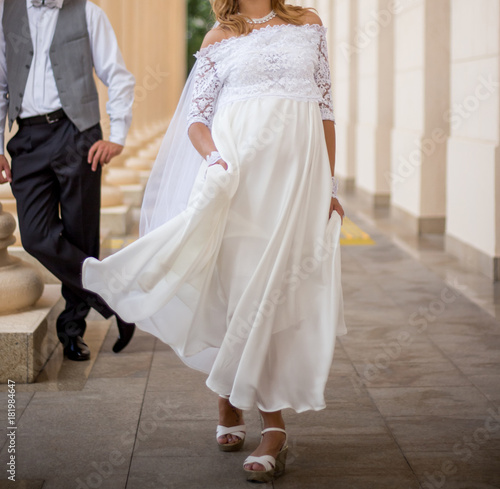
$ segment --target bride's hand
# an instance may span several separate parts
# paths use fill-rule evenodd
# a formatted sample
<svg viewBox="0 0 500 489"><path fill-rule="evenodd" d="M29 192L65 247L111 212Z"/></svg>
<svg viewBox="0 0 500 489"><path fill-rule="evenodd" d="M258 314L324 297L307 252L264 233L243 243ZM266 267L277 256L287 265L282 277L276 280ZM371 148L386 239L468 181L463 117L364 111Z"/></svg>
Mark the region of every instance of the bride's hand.
<svg viewBox="0 0 500 489"><path fill-rule="evenodd" d="M221 159L216 162L208 166L221 165L226 171L228 170L228 166L226 162L223 160Z"/></svg>
<svg viewBox="0 0 500 489"><path fill-rule="evenodd" d="M337 211L341 218L341 223L343 224L344 215L345 215L343 208L338 199L334 198L331 199L331 200L329 216L330 218L333 212L333 211Z"/></svg>

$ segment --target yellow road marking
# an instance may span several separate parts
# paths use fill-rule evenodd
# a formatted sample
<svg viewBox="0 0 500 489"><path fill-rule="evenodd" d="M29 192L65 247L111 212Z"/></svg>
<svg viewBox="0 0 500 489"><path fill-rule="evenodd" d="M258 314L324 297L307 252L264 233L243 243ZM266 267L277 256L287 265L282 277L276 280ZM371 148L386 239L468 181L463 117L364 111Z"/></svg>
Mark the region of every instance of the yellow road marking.
<svg viewBox="0 0 500 489"><path fill-rule="evenodd" d="M114 250L119 250L123 248L137 239L133 237L129 237L131 238L110 238L105 240L101 246L103 249Z"/></svg>
<svg viewBox="0 0 500 489"><path fill-rule="evenodd" d="M369 234L364 231L351 220L348 218L344 218L343 224L341 229L341 233L340 244L345 246L368 245L374 245L375 241L371 238Z"/></svg>

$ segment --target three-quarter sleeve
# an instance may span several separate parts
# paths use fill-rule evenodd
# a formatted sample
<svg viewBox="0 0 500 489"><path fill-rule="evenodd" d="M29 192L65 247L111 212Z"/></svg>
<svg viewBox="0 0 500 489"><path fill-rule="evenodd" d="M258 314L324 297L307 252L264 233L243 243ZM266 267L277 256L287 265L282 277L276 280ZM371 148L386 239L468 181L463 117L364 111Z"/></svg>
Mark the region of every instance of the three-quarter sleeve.
<svg viewBox="0 0 500 489"><path fill-rule="evenodd" d="M216 64L210 57L210 55L199 55L198 58L197 70L195 76L193 92L190 109L188 117L188 129L194 122L201 122L210 128L213 120L217 101L222 85L217 73Z"/></svg>
<svg viewBox="0 0 500 489"><path fill-rule="evenodd" d="M324 120L328 120L335 121L333 105L332 89L331 76L329 64L327 39L326 38L325 29L323 29L320 38L317 69L315 75L316 82L321 94L320 108L323 121Z"/></svg>

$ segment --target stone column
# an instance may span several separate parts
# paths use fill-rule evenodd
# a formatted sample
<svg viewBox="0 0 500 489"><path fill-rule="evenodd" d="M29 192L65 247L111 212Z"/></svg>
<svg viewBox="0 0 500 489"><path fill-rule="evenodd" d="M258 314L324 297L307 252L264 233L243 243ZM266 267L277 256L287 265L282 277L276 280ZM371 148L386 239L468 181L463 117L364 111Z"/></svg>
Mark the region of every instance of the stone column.
<svg viewBox="0 0 500 489"><path fill-rule="evenodd" d="M500 65L500 7L498 1L479 0L472 2L465 0L452 0L451 5L451 107L446 116L450 123L450 137L448 143L446 201L447 216L446 229L446 250L459 258L466 267L482 272L493 280L500 280L500 102L499 91Z"/></svg>
<svg viewBox="0 0 500 489"><path fill-rule="evenodd" d="M127 21L127 35L123 37L125 59L131 66L136 78L136 100L134 106L134 119L130 141L136 150L133 154L127 153L127 158L134 156L142 158L141 151L146 144L153 148L158 146L156 138L163 136L175 109L186 79L186 50L185 45L186 9L185 0L171 0L167 3L162 0L150 0L147 10L133 0L125 0L122 9L124 17ZM130 164L135 167L137 161ZM147 154L152 153L149 148Z"/></svg>
<svg viewBox="0 0 500 489"><path fill-rule="evenodd" d="M167 83L162 84L160 90L166 90L166 107L157 106L160 113L160 119L164 119L172 116L177 106L178 101L186 81L186 31L187 13L185 0L169 0L169 4L168 11L164 12L163 19L167 22L162 22L162 27L166 35L165 44L167 47L168 56L166 70L168 74Z"/></svg>
<svg viewBox="0 0 500 489"><path fill-rule="evenodd" d="M358 76L356 39L355 38L355 30L357 23L357 2L350 0L335 0L334 5L334 12L335 50L333 56L334 62L333 73L334 101L336 116L337 146L336 173L342 182L344 191L352 191L354 187L356 166L356 153L355 134L357 115L358 97L357 80Z"/></svg>
<svg viewBox="0 0 500 489"><path fill-rule="evenodd" d="M324 25L327 29L327 36L329 55L330 67L333 75L335 63L334 61L335 49L334 51L335 33L335 21L333 3L331 0L317 0L317 11L321 18ZM335 91L335 86L333 86L333 91Z"/></svg>
<svg viewBox="0 0 500 489"><path fill-rule="evenodd" d="M449 106L450 0L400 0L395 25L395 44L394 127L392 132L391 171L387 176L391 184L393 212L413 233L443 233L445 225L446 159L446 142L450 124L444 118Z"/></svg>
<svg viewBox="0 0 500 489"><path fill-rule="evenodd" d="M365 197L369 206L375 207L388 206L390 201L390 186L386 177L390 169L390 146L393 121L393 50L395 3L391 0L358 0L358 16L356 42L358 73L357 87L359 102L357 108L356 141L356 187L358 192Z"/></svg>

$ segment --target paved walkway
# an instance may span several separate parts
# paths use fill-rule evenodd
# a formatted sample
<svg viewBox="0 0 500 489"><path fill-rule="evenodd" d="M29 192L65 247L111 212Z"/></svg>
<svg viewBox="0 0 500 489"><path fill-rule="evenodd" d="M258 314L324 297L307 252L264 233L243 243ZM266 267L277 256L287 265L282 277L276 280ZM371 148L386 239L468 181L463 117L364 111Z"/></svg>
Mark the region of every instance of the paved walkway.
<svg viewBox="0 0 500 489"><path fill-rule="evenodd" d="M347 215L376 242L366 246L342 246L344 296L349 334L339 340L326 394L328 406L323 412L285 415L290 437L290 452L285 476L274 483L274 487L288 489L413 489L417 488L484 489L500 488L500 306L498 285L492 286L486 278L467 272L442 252L442 238L429 236L421 239L399 235L388 214L361 214L362 206L354 197L346 200ZM217 419L216 397L204 386L204 375L184 367L169 348L142 332L125 351L117 356L110 351L116 335L116 326L95 317L86 336L93 354L93 361L82 364L64 361L59 348L34 386L16 385L17 417L17 483L7 482L7 386L0 386L0 488L59 489L111 488L116 489L232 489L253 487L244 480L241 463L258 443L260 422L256 412L245 413L249 434L243 453L225 454L216 450L214 432Z"/></svg>

